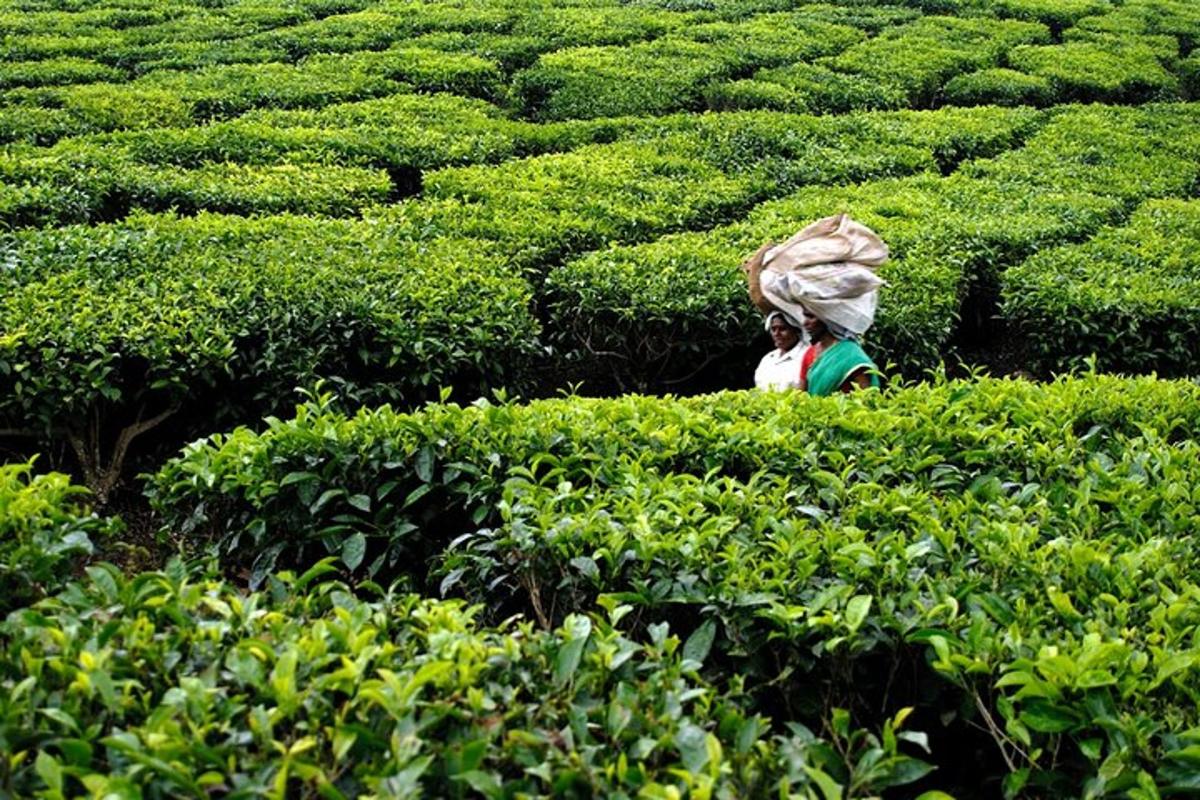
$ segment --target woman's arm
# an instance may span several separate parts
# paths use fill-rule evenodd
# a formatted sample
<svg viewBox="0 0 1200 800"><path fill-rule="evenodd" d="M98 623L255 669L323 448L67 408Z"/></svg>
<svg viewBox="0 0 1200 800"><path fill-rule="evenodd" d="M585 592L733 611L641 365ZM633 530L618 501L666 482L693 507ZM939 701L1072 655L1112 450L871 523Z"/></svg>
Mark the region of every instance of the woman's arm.
<svg viewBox="0 0 1200 800"><path fill-rule="evenodd" d="M866 389L872 387L870 371L865 367L858 370L854 373L842 384L841 389L842 393L847 393L855 389Z"/></svg>

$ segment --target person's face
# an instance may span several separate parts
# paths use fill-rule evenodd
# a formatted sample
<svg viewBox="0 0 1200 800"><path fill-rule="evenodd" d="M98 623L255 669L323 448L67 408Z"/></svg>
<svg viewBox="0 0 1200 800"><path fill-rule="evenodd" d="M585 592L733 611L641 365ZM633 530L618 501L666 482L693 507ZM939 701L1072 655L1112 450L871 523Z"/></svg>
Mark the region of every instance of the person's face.
<svg viewBox="0 0 1200 800"><path fill-rule="evenodd" d="M818 318L809 313L805 313L802 322L805 331L808 335L811 342L817 342L823 337L827 330L825 324Z"/></svg>
<svg viewBox="0 0 1200 800"><path fill-rule="evenodd" d="M784 352L788 351L797 345L800 340L799 332L790 326L777 316L771 320L770 327L770 334L774 343L778 350Z"/></svg>

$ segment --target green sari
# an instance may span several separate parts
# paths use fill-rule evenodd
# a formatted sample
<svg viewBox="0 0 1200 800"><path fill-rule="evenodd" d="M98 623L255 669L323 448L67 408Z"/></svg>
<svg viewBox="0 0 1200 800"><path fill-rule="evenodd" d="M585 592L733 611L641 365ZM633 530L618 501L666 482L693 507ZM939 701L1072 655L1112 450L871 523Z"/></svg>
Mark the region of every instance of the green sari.
<svg viewBox="0 0 1200 800"><path fill-rule="evenodd" d="M864 369L869 371L871 386L879 387L878 368L866 354L858 343L852 340L840 340L820 354L812 364L807 373L807 391L813 396L827 396L838 392L843 384L854 374Z"/></svg>

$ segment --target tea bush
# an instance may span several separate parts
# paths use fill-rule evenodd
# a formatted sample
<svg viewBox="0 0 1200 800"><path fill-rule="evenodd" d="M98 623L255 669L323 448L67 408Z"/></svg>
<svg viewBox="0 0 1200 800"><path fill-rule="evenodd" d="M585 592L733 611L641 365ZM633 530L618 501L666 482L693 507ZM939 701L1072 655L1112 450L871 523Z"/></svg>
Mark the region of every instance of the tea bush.
<svg viewBox="0 0 1200 800"><path fill-rule="evenodd" d="M100 29L94 31L62 33L41 33L22 35L5 35L0 42L0 56L6 61L21 61L68 57L95 58L112 49L120 46L122 40L118 31Z"/></svg>
<svg viewBox="0 0 1200 800"><path fill-rule="evenodd" d="M705 91L708 106L716 110L756 109L761 108L792 112L839 113L860 110L898 109L907 106L907 97L903 89L862 76L837 72L820 65L803 63L756 72L753 79L714 84Z"/></svg>
<svg viewBox="0 0 1200 800"><path fill-rule="evenodd" d="M1196 126L1200 107L1188 104L1162 104L1129 109L1097 106L1063 108L1021 148L998 155L995 159L965 163L963 173L1018 185L1056 186L1120 199L1131 209L1146 198L1187 195L1199 174L1196 157L1200 149L1200 135Z"/></svg>
<svg viewBox="0 0 1200 800"><path fill-rule="evenodd" d="M551 120L632 114L654 114L700 108L705 85L719 79L734 77L756 67L767 67L839 52L864 37L854 28L815 21L802 15L780 14L760 17L745 23L720 22L688 27L674 36L647 43L625 47L583 48L559 51L542 56L535 66L516 75L515 87L526 112L539 119Z"/></svg>
<svg viewBox="0 0 1200 800"><path fill-rule="evenodd" d="M122 72L107 65L86 59L65 57L45 60L5 63L0 71L0 89L7 89L15 87L31 87L121 80L125 76Z"/></svg>
<svg viewBox="0 0 1200 800"><path fill-rule="evenodd" d="M1106 14L1091 16L1079 20L1077 27L1081 30L1100 31L1124 36L1146 34L1171 36L1177 38L1181 50L1186 53L1192 51L1200 41L1200 12L1195 5L1184 0L1127 0Z"/></svg>
<svg viewBox="0 0 1200 800"><path fill-rule="evenodd" d="M0 141L6 144L12 142L43 145L52 143L63 137L77 132L82 128L67 110L55 108L37 108L19 105L7 106L0 105Z"/></svg>
<svg viewBox="0 0 1200 800"><path fill-rule="evenodd" d="M1111 10L1112 4L1107 0L998 0L991 4L993 12L1001 16L1043 23L1057 33L1073 26L1085 17L1102 14Z"/></svg>
<svg viewBox="0 0 1200 800"><path fill-rule="evenodd" d="M292 213L348 216L387 200L394 188L386 172L364 168L302 164L286 164L264 167L254 167L237 164L211 164L197 169L182 171L175 168L135 168L126 173L118 190L128 194L131 205L148 210L174 210L186 215L201 210L224 213Z"/></svg>
<svg viewBox="0 0 1200 800"><path fill-rule="evenodd" d="M13 132L4 131L6 140L33 138L36 142L45 143L64 134L74 135L98 132L184 126L192 123L189 107L180 97L171 91L135 84L96 83L69 86L11 90L2 97L5 103L0 110L16 118ZM32 114L35 119L32 125L19 119L26 114ZM48 120L44 111L57 112Z"/></svg>
<svg viewBox="0 0 1200 800"><path fill-rule="evenodd" d="M838 53L866 38L864 34L855 28L813 19L806 14L776 13L759 15L750 20L741 22L719 22L688 26L677 35L681 38L708 44L711 51L717 53L741 72L754 68L762 68L811 60L819 57Z"/></svg>
<svg viewBox="0 0 1200 800"><path fill-rule="evenodd" d="M595 47L564 50L541 56L535 65L515 75L514 88L522 106L533 119L557 120L630 114L656 114L699 108L703 84L732 75L731 67L713 54L708 46L694 42L666 40L626 47Z"/></svg>
<svg viewBox="0 0 1200 800"><path fill-rule="evenodd" d="M482 32L466 33L448 31L428 33L412 38L409 42L412 46L455 53L467 53L496 62L506 75L531 66L541 54L550 51L550 45L541 37Z"/></svg>
<svg viewBox="0 0 1200 800"><path fill-rule="evenodd" d="M1040 24L1009 20L993 20L981 18L924 17L906 25L888 29L876 37L854 46L838 56L823 60L824 65L839 72L856 74L873 81L903 91L909 104L916 107L927 107L934 103L943 84L960 73L996 66L1009 50L1019 45L1046 42L1050 33Z"/></svg>
<svg viewBox="0 0 1200 800"><path fill-rule="evenodd" d="M993 104L1003 106L1035 105L1040 106L1048 104L1055 96L1050 81L1038 75L1030 75L1007 68L991 68L957 76L948 82L942 90L947 104L968 106Z"/></svg>
<svg viewBox="0 0 1200 800"><path fill-rule="evenodd" d="M284 57L280 61L296 61L310 55L321 53L348 53L381 50L403 41L413 33L412 22L401 15L382 10L363 10L335 14L315 20L306 20L293 25L279 27L247 38L247 44L281 52Z"/></svg>
<svg viewBox="0 0 1200 800"><path fill-rule="evenodd" d="M52 224L60 225L120 219L132 208L154 211L173 210L188 214L201 210L242 214L290 212L348 216L387 200L396 191L388 174L382 170L321 164L287 163L262 166L233 163L202 162L195 168L182 170L174 166L149 166L131 163L127 153L115 148L97 147L72 141L68 147L60 146L36 156L26 154L0 161L0 169L9 172L14 182L0 190L0 224L14 228ZM177 137L162 137L159 144L191 138L184 133ZM175 154L186 159L186 150Z"/></svg>
<svg viewBox="0 0 1200 800"><path fill-rule="evenodd" d="M1057 98L1070 102L1144 102L1148 100L1169 100L1178 97L1178 81L1162 64L1154 50L1142 44L1109 42L1069 42L1062 45L1017 47L1009 55L1009 62L1017 70L1041 77L1049 81Z"/></svg>
<svg viewBox="0 0 1200 800"><path fill-rule="evenodd" d="M797 14L807 18L834 24L847 26L861 30L872 36L876 35L889 28L911 22L922 16L921 11L912 4L907 5L840 5L821 3L807 3L794 10Z"/></svg>
<svg viewBox="0 0 1200 800"><path fill-rule="evenodd" d="M762 110L780 111L790 113L806 113L811 110L811 106L802 94L788 87L776 83L758 79L743 79L713 84L705 89L704 96L706 106L715 111Z"/></svg>
<svg viewBox="0 0 1200 800"><path fill-rule="evenodd" d="M541 8L536 15L523 15L515 21L511 29L511 35L539 40L543 52L574 47L609 45L628 45L637 42L655 39L704 19L701 15L624 5L607 6L592 4L588 5Z"/></svg>
<svg viewBox="0 0 1200 800"><path fill-rule="evenodd" d="M87 577L54 598L11 615L0 627L0 743L6 751L5 790L24 796L87 793L127 797L219 793L333 797L504 796L741 797L778 793L811 798L843 787L864 794L911 782L930 772L931 766L900 751L900 743L926 744L924 735L900 730L906 711L884 724L881 737L851 726L845 711L835 712L828 740L797 724L773 735L769 721L751 712L737 681L718 688L698 675L708 647L690 637L685 643L663 623L634 638L616 625L631 607L611 605L609 615L572 615L554 632L511 621L491 629L477 623L478 609L393 591L358 597L342 585L312 583L328 565L274 578L269 591L251 593L173 562L164 570L127 577L108 565L90 567Z"/></svg>
<svg viewBox="0 0 1200 800"><path fill-rule="evenodd" d="M137 214L123 224L22 233L5 241L0 309L0 427L26 430L44 440L65 440L79 456L89 485L104 493L120 478L118 467L131 440L186 407L195 424L212 425L278 407L295 385L336 374L363 400L413 399L451 381L485 384L517 380L538 330L529 312L529 286L505 267L503 258L470 239L430 236L410 241L380 222L342 222L285 216L253 220L207 215L189 219Z"/></svg>
<svg viewBox="0 0 1200 800"><path fill-rule="evenodd" d="M603 469L622 453L642 454L644 466L702 475L714 469L746 476L767 467L786 475L793 462L779 462L782 430L762 432L777 444L766 445L754 431L755 407L783 407L784 401L737 393L670 402L636 397L607 401L549 401L528 405L435 406L412 416L386 409L364 411L349 419L320 404L303 405L293 421L271 420L262 435L243 428L190 446L155 477L148 492L169 523L199 537L218 536L235 559L253 552L261 567L280 557L312 559L340 551L344 539L360 533L370 541L378 561L361 562L371 575L400 563L421 572L421 560L401 561L387 549L424 548L426 553L439 551L450 538L495 515L494 505L511 470L542 462L546 469ZM1125 395L1118 380L1094 378L1047 389L1047 403L1061 403L1058 413L1078 413L1116 424L1131 398L1182 393L1188 404L1196 401L1186 384L1131 383ZM955 391L946 387L902 393L894 402L903 403L929 396L943 400ZM980 396L1004 396L1019 389L1005 382L987 383ZM927 424L937 415L921 414L899 428ZM1189 431L1186 414L1181 413L1171 435ZM796 440L817 448L817 443L797 434ZM1057 418L1044 421L1049 426L1066 424ZM267 531L280 541L266 542ZM583 480L572 472L563 479ZM1161 400L1173 409L1177 401Z"/></svg>
<svg viewBox="0 0 1200 800"><path fill-rule="evenodd" d="M151 86L174 93L187 101L196 119L226 118L257 107L290 108L318 107L338 102L382 96L405 90L409 85L402 76L406 74L429 82L429 88L438 89L454 79L444 54L430 51L430 55L401 53L371 53L334 56L316 56L297 65L273 64L227 65L198 70L152 72L138 79L135 85ZM467 82L477 86L480 79L479 60L470 60L458 67Z"/></svg>
<svg viewBox="0 0 1200 800"><path fill-rule="evenodd" d="M126 48L113 58L116 62L129 69L138 76L157 71L168 70L199 70L220 65L256 63L260 64L286 60L286 54L280 49L273 49L264 44L254 44L242 39L201 42L159 42Z"/></svg>
<svg viewBox="0 0 1200 800"><path fill-rule="evenodd" d="M104 519L89 511L82 502L87 490L71 484L67 475L55 473L33 475L32 464L0 464L0 612L5 613L55 593L67 583L80 560L93 552L93 537L104 539L118 532L120 526L115 519Z"/></svg>
<svg viewBox="0 0 1200 800"><path fill-rule="evenodd" d="M524 608L549 625L593 597L630 605L652 619L669 616L710 621L716 647L754 687L788 680L788 711L888 692L885 665L914 648L931 671L908 690L939 701L928 713L979 725L993 741L1000 774L973 775L974 784L1059 793L1080 784L1099 789L1158 785L1163 791L1192 779L1185 750L1197 722L1187 676L1196 663L1187 604L1194 568L1190 538L1200 453L1194 443L1200 394L1196 384L1086 376L1043 385L1006 381L957 382L823 399L784 395L731 393L691 399L562 400L516 405L435 406L413 416L380 410L346 418L316 404L259 435L243 429L193 446L155 478L154 499L178 524L219 534L249 550L269 529L279 550L313 559L354 542L340 557L350 567L385 569L388 542L406 538L413 554L437 552L461 529L441 568L442 586L502 609Z"/></svg>
<svg viewBox="0 0 1200 800"><path fill-rule="evenodd" d="M1200 286L1200 262L1194 252L1200 233L1200 202L1179 200L1155 200L1142 205L1125 226L1106 229L1088 242L1046 250L1004 274L1005 313L1016 323L1033 355L1043 364L1057 368L1081 363L1086 356L1094 357L1099 367L1116 371L1155 371L1170 375L1190 375L1199 356L1200 317L1195 298Z"/></svg>

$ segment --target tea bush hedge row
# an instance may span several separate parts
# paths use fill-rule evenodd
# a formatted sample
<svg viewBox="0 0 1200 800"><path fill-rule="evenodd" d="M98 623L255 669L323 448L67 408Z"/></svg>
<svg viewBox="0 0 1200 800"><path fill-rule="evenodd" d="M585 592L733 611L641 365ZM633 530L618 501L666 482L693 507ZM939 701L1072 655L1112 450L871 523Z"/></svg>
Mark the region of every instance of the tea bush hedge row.
<svg viewBox="0 0 1200 800"><path fill-rule="evenodd" d="M943 94L947 104L968 106L983 105L1017 106L1024 105L1042 106L1048 104L1055 96L1051 82L1042 76L1029 74L1006 68L990 68L956 76L943 87Z"/></svg>
<svg viewBox="0 0 1200 800"><path fill-rule="evenodd" d="M1034 356L1044 368L1063 368L1081 363L1085 357L1094 357L1099 367L1115 371L1157 372L1175 375L1191 374L1200 355L1200 308L1196 300L1200 287L1200 262L1194 251L1200 236L1200 202L1180 200L1154 200L1141 205L1125 226L1106 229L1087 242L1046 250L1004 273L1005 314L1016 324Z"/></svg>
<svg viewBox="0 0 1200 800"><path fill-rule="evenodd" d="M646 618L710 619L716 647L757 688L784 682L789 711L889 695L887 663L929 670L906 690L935 700L926 713L988 730L998 774L972 773L973 785L1038 792L1179 790L1195 779L1188 751L1197 721L1188 676L1197 663L1190 606L1200 450L1194 445L1200 393L1195 384L1091 376L1044 385L987 379L821 399L784 395L731 393L691 399L562 400L516 405L432 406L413 416L382 409L347 418L315 403L257 435L243 429L192 446L157 476L151 495L175 524L233 547L232 558L271 543L266 561L284 552L305 562L338 551L349 569L384 570L399 541L407 571L460 533L438 571L445 589L485 600L495 609L523 609L549 623L597 597L643 609Z"/></svg>
<svg viewBox="0 0 1200 800"><path fill-rule="evenodd" d="M20 35L6 35L0 42L0 55L6 60L36 60L49 58L72 57L93 58L106 51L120 46L123 41L118 31L100 29L99 30L68 34L40 33Z"/></svg>
<svg viewBox="0 0 1200 800"><path fill-rule="evenodd" d="M1198 175L1197 158L1200 142L1196 127L1200 105L1181 104L1152 104L1136 108L1092 106L1062 109L1021 148L988 159L963 164L963 174L1023 185L1052 186L1122 199L1131 210L1144 199L1188 195Z"/></svg>
<svg viewBox="0 0 1200 800"><path fill-rule="evenodd" d="M1145 102L1149 100L1169 100L1178 97L1178 79L1164 67L1155 51L1143 44L1110 42L1070 42L1053 46L1017 47L1009 53L1008 60L1015 69L1048 80L1057 99L1068 102Z"/></svg>
<svg viewBox="0 0 1200 800"><path fill-rule="evenodd" d="M956 75L981 68L997 66L1008 51L1020 45L1044 43L1049 40L1049 31L1040 24L1009 20L991 20L980 18L926 17L908 24L884 31L879 36L850 48L838 56L824 60L825 65L839 72L856 74L902 90L913 107L926 107L933 103L942 85Z"/></svg>
<svg viewBox="0 0 1200 800"><path fill-rule="evenodd" d="M118 152L93 149L60 148L55 153L33 158L4 159L0 170L17 172L20 183L0 187L0 225L13 228L106 221L122 218L132 208L153 211L173 210L186 214L201 210L241 214L290 212L350 216L391 198L395 188L387 172L375 169L306 163L285 163L262 166L233 163L208 163L185 171L173 166L148 166L131 163Z"/></svg>
<svg viewBox="0 0 1200 800"><path fill-rule="evenodd" d="M61 797L81 793L123 798L227 793L232 795L352 797L484 796L739 797L773 794L813 798L844 788L861 794L908 783L930 772L930 765L900 751L901 744L920 753L924 735L899 730L905 714L885 723L881 737L851 726L845 711L835 712L831 736L824 740L797 723L784 731L754 713L736 681L719 688L698 674L708 649L703 639L683 641L664 623L632 637L618 624L631 607L612 606L608 614L572 615L553 632L514 622L488 628L475 621L480 609L391 591L359 597L342 585L313 582L328 565L274 578L268 591L254 593L173 562L163 571L127 577L109 565L99 565L57 597L13 613L0 627L0 743L7 752L4 789L23 796Z"/></svg>
<svg viewBox="0 0 1200 800"><path fill-rule="evenodd" d="M608 139L633 126L630 122L565 123L545 126L502 119L494 105L446 94L424 95L403 94L369 101L333 105L317 110L257 111L230 121L205 125L70 138L46 149L12 147L0 162L6 181L0 221L10 227L109 220L121 217L129 208L203 210L239 213L294 211L344 215L420 190L421 171L454 164L500 161L518 155L568 149L589 142Z"/></svg>
<svg viewBox="0 0 1200 800"><path fill-rule="evenodd" d="M393 192L392 182L385 171L364 168L302 164L285 164L263 167L255 167L236 164L216 164L186 171L168 167L134 169L125 174L122 191L127 192L132 206L149 210L174 210L186 215L201 210L223 213L290 213L350 216L364 208L385 202Z"/></svg>
<svg viewBox="0 0 1200 800"><path fill-rule="evenodd" d="M296 65L272 63L218 65L189 70L157 70L126 84L100 83L10 91L1 96L2 109L15 115L39 109L63 110L52 126L48 121L34 127L17 121L0 132L7 141L25 139L45 143L64 132L76 135L116 130L183 126L214 118L228 118L258 107L303 108L394 94L415 88L427 91L447 91L484 97L496 95L499 72L493 63L477 57L455 57L438 51L404 48L374 53L315 56Z"/></svg>
<svg viewBox="0 0 1200 800"><path fill-rule="evenodd" d="M835 53L864 37L854 28L812 20L801 15L783 14L762 17L746 23L713 23L685 28L672 37L626 47L599 47L562 50L542 56L534 66L515 75L514 86L526 113L537 119L549 120L637 114L655 114L700 108L705 84L757 67L772 66Z"/></svg>
<svg viewBox="0 0 1200 800"><path fill-rule="evenodd" d="M127 48L111 59L137 76L160 70L196 70L220 65L246 63L265 63L285 60L285 52L260 44L251 43L244 39L204 42L160 42Z"/></svg>
<svg viewBox="0 0 1200 800"><path fill-rule="evenodd" d="M113 8L95 7L84 10L41 10L30 8L29 4L20 4L19 8L8 8L0 12L0 23L6 31L12 34L68 34L98 28L122 29L134 26L151 25L165 21L173 10L171 6L193 6L189 3L183 4L166 2L156 9L123 7Z"/></svg>
<svg viewBox="0 0 1200 800"><path fill-rule="evenodd" d="M0 89L7 89L15 87L32 87L63 84L76 84L92 82L114 82L123 79L124 75L121 71L93 60L68 57L35 61L13 62L5 63L0 70Z"/></svg>
<svg viewBox="0 0 1200 800"><path fill-rule="evenodd" d="M1107 13L1083 18L1077 24L1078 30L1106 32L1121 35L1137 34L1166 35L1176 37L1183 52L1191 52L1200 41L1200 12L1195 5L1184 0L1126 0Z"/></svg>
<svg viewBox="0 0 1200 800"><path fill-rule="evenodd" d="M6 141L22 141L48 145L64 135L76 135L115 130L189 126L192 120L188 105L173 92L143 86L98 83L61 87L46 87L11 90L3 95L0 107L0 135Z"/></svg>
<svg viewBox="0 0 1200 800"><path fill-rule="evenodd" d="M1042 23L1048 26L1056 33L1060 33L1063 29L1072 27L1085 17L1104 14L1112 9L1113 5L1109 0L1034 0L999 0L991 5L992 11L1001 16Z"/></svg>
<svg viewBox="0 0 1200 800"><path fill-rule="evenodd" d="M432 91L445 91L486 97L494 94L499 73L494 64L483 59L466 56L454 58L443 52L401 47L383 51L311 56L295 65L275 64L227 65L202 70L152 72L138 79L135 85L165 89L175 92L189 103L196 118L225 117L259 106L282 108L322 106L330 103L395 93L406 86Z"/></svg>
<svg viewBox="0 0 1200 800"><path fill-rule="evenodd" d="M712 85L705 90L706 103L714 110L734 110L765 109L798 113L841 113L858 110L898 109L907 106L907 96L901 88L881 83L868 77L837 72L821 65L802 63L758 72L751 78Z"/></svg>
<svg viewBox="0 0 1200 800"><path fill-rule="evenodd" d="M585 4L577 6L540 8L536 13L522 14L508 31L513 35L538 40L546 51L575 47L609 45L625 45L659 38L667 34L705 20L707 14L685 13L628 5L607 6L596 4Z"/></svg>
<svg viewBox="0 0 1200 800"><path fill-rule="evenodd" d="M604 592L647 610L708 609L726 635L731 653L751 659L769 648L781 666L764 657L766 672L794 666L802 694L823 654L867 660L879 648L889 656L906 643L926 643L933 668L977 698L991 697L998 713L994 738L1016 767L1005 788L1028 781L1055 795L1081 785L1111 791L1148 783L1174 788L1194 775L1183 751L1198 722L1187 673L1196 662L1191 619L1168 624L1169 608L1183 613L1195 588L1192 534L1198 500L1193 489L1200 453L1192 443L1171 446L1155 432L1083 450L1074 442L1042 441L1047 450L1013 471L973 463L966 477L886 478L913 463L905 457L892 469L867 456L862 462L838 448L844 460L811 450L809 463L786 476L709 479L639 469L634 456L623 479L602 487L551 476L538 480L510 479L500 508L504 523L462 542L448 560L449 576L493 601L502 579L541 614L556 615ZM873 688L866 674L833 692L839 705ZM876 692L888 679L877 674ZM1092 506L1087 490L1101 495Z"/></svg>
<svg viewBox="0 0 1200 800"><path fill-rule="evenodd" d="M625 133L615 143L582 147L571 152L508 162L494 168L479 166L427 172L422 198L382 212L385 217L419 229L427 228L498 241L519 263L540 271L570 256L611 243L643 241L672 231L711 227L741 213L756 202L806 184L826 185L936 169L975 155L995 152L1017 141L1037 119L1028 112L984 111L927 116L820 118L753 113L662 118Z"/></svg>
<svg viewBox="0 0 1200 800"><path fill-rule="evenodd" d="M795 227L795 220L817 218L830 208L849 213L881 234L889 244L893 259L880 272L893 288L883 288L878 320L868 337L870 352L908 374L918 374L946 355L961 305L971 284L996 281L996 271L1051 243L1083 238L1122 214L1121 203L1081 193L1021 190L982 181L920 177L864 183L854 187L805 189L790 197L759 206L746 220L708 233L689 233L666 237L651 244L596 251L553 272L548 283L553 323L548 330L565 332L576 348L585 345L609 354L620 375L638 375L650 364L685 373L704 361L757 341L762 319L748 304L739 261L765 241L783 241Z"/></svg>
<svg viewBox="0 0 1200 800"><path fill-rule="evenodd" d="M90 487L111 490L130 440L184 407L196 425L210 426L275 407L298 385L336 374L363 400L414 399L438 386L456 383L501 384L511 379L534 348L538 325L530 315L530 287L506 267L504 257L482 243L433 235L411 240L379 222L341 222L289 216L256 219L203 215L191 219L139 214L120 224L29 232L6 238L0 302L0 427L69 443L80 457Z"/></svg>

